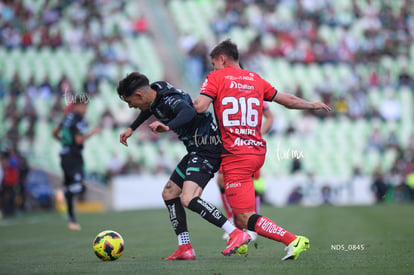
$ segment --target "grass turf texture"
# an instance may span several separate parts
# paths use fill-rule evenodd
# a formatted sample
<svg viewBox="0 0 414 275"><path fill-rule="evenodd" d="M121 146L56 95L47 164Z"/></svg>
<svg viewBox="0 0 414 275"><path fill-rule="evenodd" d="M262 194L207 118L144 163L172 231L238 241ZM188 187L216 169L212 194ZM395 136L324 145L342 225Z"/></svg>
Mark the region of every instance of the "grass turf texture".
<svg viewBox="0 0 414 275"><path fill-rule="evenodd" d="M259 237L257 249L250 243L248 256L233 255L227 258L220 253L225 247L221 230L209 225L203 220L192 213L187 213L190 234L197 256L196 261L163 261L163 259L173 253L177 247L177 242L168 220L167 213L165 209L87 214L79 214L79 221L82 226L82 232L68 231L64 218L57 213L23 214L13 219L4 219L0 221L0 274L104 274L108 273L115 274L254 274L414 274L414 262L412 258L414 240L414 205L378 205L370 207L331 207L327 206L310 208L294 207L280 208L262 207L262 213L292 232L309 236L312 248L302 254L297 261L281 261L284 245ZM97 233L107 229L115 230L120 233L125 241L125 250L121 258L113 262L102 262L93 254L92 243Z"/></svg>

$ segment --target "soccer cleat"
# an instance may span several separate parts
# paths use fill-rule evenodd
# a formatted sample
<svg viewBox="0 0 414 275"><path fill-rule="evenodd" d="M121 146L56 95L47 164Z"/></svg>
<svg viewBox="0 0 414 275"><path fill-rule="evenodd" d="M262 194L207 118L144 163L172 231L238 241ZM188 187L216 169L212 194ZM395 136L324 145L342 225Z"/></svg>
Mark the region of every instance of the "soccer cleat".
<svg viewBox="0 0 414 275"><path fill-rule="evenodd" d="M241 246L245 244L248 244L251 239L250 235L243 231L239 229L235 229L234 231L230 233L229 238L229 239L226 244L227 244L226 248L225 249L222 253L223 255L228 256L233 254L236 253L237 249Z"/></svg>
<svg viewBox="0 0 414 275"><path fill-rule="evenodd" d="M297 238L293 241L285 248L286 254L282 259L283 260L287 260L291 259L296 260L302 252L310 248L310 243L309 239L303 236L297 236Z"/></svg>
<svg viewBox="0 0 414 275"><path fill-rule="evenodd" d="M194 260L196 256L195 251L191 245L192 244L185 244L183 245L179 245L178 249L170 256L164 260L167 260L165 261L176 260Z"/></svg>
<svg viewBox="0 0 414 275"><path fill-rule="evenodd" d="M69 222L68 224L68 228L71 230L75 231L79 231L81 230L81 226L77 223L73 222Z"/></svg>

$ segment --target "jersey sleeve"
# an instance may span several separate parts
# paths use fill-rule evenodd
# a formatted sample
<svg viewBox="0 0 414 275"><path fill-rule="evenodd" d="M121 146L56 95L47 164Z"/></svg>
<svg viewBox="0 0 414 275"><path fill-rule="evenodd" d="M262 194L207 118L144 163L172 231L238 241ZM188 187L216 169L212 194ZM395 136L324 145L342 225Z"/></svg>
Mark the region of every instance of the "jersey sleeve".
<svg viewBox="0 0 414 275"><path fill-rule="evenodd" d="M218 87L214 75L214 71L212 72L210 72L201 87L201 93L199 94L207 96L214 100L217 96Z"/></svg>
<svg viewBox="0 0 414 275"><path fill-rule="evenodd" d="M152 114L150 111L146 110L145 111L141 111L137 118L135 120L130 126L131 129L135 131L141 124L149 118Z"/></svg>
<svg viewBox="0 0 414 275"><path fill-rule="evenodd" d="M262 80L263 84L264 96L264 100L267 101L273 101L277 94L277 89L273 87L270 83L263 79Z"/></svg>
<svg viewBox="0 0 414 275"><path fill-rule="evenodd" d="M193 108L183 100L178 100L171 106L173 113L174 111L174 118L167 124L170 128L171 129L176 129L181 127L185 125L191 121L196 115L194 108Z"/></svg>

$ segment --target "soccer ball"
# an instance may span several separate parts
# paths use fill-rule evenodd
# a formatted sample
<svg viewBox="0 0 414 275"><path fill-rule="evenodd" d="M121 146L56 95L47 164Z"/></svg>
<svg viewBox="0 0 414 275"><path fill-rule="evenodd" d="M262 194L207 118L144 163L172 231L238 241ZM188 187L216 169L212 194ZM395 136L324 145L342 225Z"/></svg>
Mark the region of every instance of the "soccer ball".
<svg viewBox="0 0 414 275"><path fill-rule="evenodd" d="M244 244L237 249L237 254L240 255L246 255L247 257L248 251L248 245L246 244Z"/></svg>
<svg viewBox="0 0 414 275"><path fill-rule="evenodd" d="M106 230L99 233L94 240L93 245L93 249L95 253L98 258L104 261L113 261L118 259L122 254L124 250L124 241L121 235L114 231L110 230Z"/></svg>

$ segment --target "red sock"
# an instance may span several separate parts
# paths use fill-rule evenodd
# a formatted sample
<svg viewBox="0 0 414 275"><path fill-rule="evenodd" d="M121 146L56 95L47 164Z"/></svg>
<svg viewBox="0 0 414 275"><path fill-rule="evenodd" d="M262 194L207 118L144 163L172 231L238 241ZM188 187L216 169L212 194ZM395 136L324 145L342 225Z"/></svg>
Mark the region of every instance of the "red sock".
<svg viewBox="0 0 414 275"><path fill-rule="evenodd" d="M287 247L293 240L297 239L295 235L287 231L281 227L277 225L267 217L261 216L257 221L255 225L255 232L264 237L278 241L284 243Z"/></svg>
<svg viewBox="0 0 414 275"><path fill-rule="evenodd" d="M225 193L221 193L221 197L223 205L225 209L226 215L229 220L232 220L233 218L233 214L230 206L227 200Z"/></svg>

